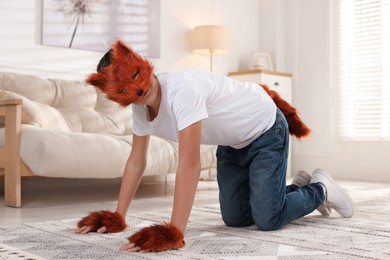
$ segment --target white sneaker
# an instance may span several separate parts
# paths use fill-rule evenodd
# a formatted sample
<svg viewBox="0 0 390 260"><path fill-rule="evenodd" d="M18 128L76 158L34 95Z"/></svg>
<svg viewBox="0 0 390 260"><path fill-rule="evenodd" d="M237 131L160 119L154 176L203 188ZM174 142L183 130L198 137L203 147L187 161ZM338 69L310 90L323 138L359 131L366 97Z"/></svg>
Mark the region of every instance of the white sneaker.
<svg viewBox="0 0 390 260"><path fill-rule="evenodd" d="M300 187L306 186L310 183L311 177L308 173L300 169L294 177L291 184Z"/></svg>
<svg viewBox="0 0 390 260"><path fill-rule="evenodd" d="M326 191L326 198L325 203L326 207L329 207L334 209L342 216L346 218L352 217L354 213L354 206L353 202L351 198L335 181L331 176L331 175L327 173L321 169L316 169L312 174L310 183L321 183L325 187Z"/></svg>
<svg viewBox="0 0 390 260"><path fill-rule="evenodd" d="M300 170L298 172L293 179L291 184L300 187L306 186L306 185L310 184L311 178L311 177L307 172ZM329 216L331 213L332 209L325 204L327 203L323 203L316 209L324 216Z"/></svg>

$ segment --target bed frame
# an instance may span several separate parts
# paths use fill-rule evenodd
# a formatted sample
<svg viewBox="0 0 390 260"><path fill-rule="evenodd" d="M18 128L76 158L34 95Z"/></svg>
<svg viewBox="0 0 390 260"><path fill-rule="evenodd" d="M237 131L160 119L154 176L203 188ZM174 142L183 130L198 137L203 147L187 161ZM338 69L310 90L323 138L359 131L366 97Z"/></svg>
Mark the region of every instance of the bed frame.
<svg viewBox="0 0 390 260"><path fill-rule="evenodd" d="M18 99L0 100L0 117L4 117L5 133L4 140L6 145L0 146L0 170L3 169L4 179L4 195L5 205L15 207L21 207L21 176L34 176L31 171L20 158L20 144L21 122L21 108L22 100Z"/></svg>

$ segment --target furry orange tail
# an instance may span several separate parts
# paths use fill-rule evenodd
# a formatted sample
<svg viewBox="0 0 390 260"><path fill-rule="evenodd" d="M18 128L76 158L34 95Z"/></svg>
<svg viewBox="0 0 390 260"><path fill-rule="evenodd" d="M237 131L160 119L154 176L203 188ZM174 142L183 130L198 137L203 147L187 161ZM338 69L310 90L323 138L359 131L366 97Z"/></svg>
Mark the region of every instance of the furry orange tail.
<svg viewBox="0 0 390 260"><path fill-rule="evenodd" d="M270 89L265 85L260 84L267 93L273 100L278 108L282 111L288 123L289 129L289 133L299 139L306 138L309 136L311 131L301 119L298 114L296 109L283 99L281 97L278 93Z"/></svg>

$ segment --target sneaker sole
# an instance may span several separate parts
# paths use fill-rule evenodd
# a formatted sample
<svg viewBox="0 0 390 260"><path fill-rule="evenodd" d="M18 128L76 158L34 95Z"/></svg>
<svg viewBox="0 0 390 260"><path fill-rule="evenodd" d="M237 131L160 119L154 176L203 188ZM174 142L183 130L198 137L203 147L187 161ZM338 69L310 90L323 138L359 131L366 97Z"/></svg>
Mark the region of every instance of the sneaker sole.
<svg viewBox="0 0 390 260"><path fill-rule="evenodd" d="M321 214L322 215L327 217L328 215L329 217L332 211L332 208L330 208L325 204L327 203L324 203L320 205L316 210L320 212Z"/></svg>

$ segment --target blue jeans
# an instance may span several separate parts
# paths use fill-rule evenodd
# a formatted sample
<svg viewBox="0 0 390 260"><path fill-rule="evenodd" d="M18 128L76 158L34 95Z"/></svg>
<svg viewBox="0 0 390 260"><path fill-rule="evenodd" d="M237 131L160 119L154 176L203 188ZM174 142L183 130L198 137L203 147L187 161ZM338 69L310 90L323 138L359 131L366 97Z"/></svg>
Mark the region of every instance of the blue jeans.
<svg viewBox="0 0 390 260"><path fill-rule="evenodd" d="M226 225L237 227L246 226L255 224L259 230L273 230L280 229L294 220L312 212L325 201L325 194L320 184L311 184L301 188L294 185L286 186L286 172L288 155L289 135L287 122L281 111L277 109L276 121L272 127L249 145L238 150L228 146L218 146L217 153L217 178L220 192L219 197L222 218Z"/></svg>

